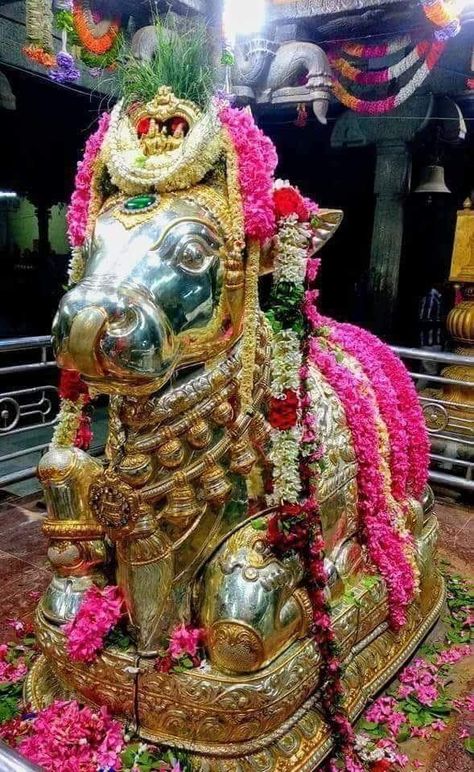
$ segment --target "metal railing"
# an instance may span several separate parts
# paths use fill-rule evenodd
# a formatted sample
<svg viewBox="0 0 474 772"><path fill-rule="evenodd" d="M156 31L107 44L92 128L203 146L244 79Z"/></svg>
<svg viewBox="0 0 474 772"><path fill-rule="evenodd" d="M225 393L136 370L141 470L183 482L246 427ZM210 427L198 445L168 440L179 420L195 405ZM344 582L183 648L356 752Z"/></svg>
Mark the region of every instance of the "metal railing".
<svg viewBox="0 0 474 772"><path fill-rule="evenodd" d="M0 487L30 478L35 474L35 467L31 462L32 454L40 454L48 447L49 433L38 431L53 426L56 421L59 407L58 387L53 383L56 364L51 351L51 340L49 336L33 336L29 337L0 340L0 447L8 445L8 452L0 452L0 469L4 470L8 463L25 457L25 466L0 475ZM28 386L21 388L11 388L19 382Z"/></svg>
<svg viewBox="0 0 474 772"><path fill-rule="evenodd" d="M0 340L0 488L29 479L35 475L37 462L43 452L47 450L53 427L57 420L60 399L57 384L56 363L52 354L50 336L34 336L21 338ZM103 451L103 446L98 446L91 449L91 455L100 455ZM17 384L21 384L21 388L16 388Z"/></svg>
<svg viewBox="0 0 474 772"><path fill-rule="evenodd" d="M474 492L474 358L443 352L393 346L393 350L407 363L412 363L409 371L415 382L431 438L431 480L441 485ZM3 438L18 435L18 442L4 453L0 453L0 487L28 479L35 474L36 465L31 465L32 454L41 454L47 449L51 432L39 433L44 435L38 438L38 431L53 426L56 421L59 404L58 387L52 383L44 383L47 373L52 373L57 366L52 356L49 335L23 338L0 340L0 449ZM7 388L3 392L1 387L13 377L16 383L19 377L36 381L24 388ZM23 457L31 461L20 468L2 474L2 466ZM466 368L472 368L473 381L465 379ZM98 447L91 450L94 455L100 454L104 448ZM461 379L459 368L465 368Z"/></svg>
<svg viewBox="0 0 474 772"><path fill-rule="evenodd" d="M414 381L425 417L431 442L431 451L430 480L444 487L451 487L474 493L474 358L451 353L393 346L392 348L405 362Z"/></svg>
<svg viewBox="0 0 474 772"><path fill-rule="evenodd" d="M26 759L17 752L2 742L0 742L0 768L1 772L41 772L41 768Z"/></svg>

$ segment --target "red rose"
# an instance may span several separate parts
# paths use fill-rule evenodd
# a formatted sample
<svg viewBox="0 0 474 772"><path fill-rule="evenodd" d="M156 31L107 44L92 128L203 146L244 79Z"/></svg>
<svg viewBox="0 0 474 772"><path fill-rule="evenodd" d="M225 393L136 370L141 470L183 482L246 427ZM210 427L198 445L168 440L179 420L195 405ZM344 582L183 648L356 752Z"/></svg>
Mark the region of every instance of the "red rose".
<svg viewBox="0 0 474 772"><path fill-rule="evenodd" d="M276 553L283 554L293 551L299 552L306 546L309 536L308 529L308 525L304 516L304 510L299 504L287 504L280 507L278 512L270 518L268 525L267 536L267 541Z"/></svg>
<svg viewBox="0 0 474 772"><path fill-rule="evenodd" d="M89 397L87 386L81 377L79 372L71 370L61 370L59 389L59 394L61 398L77 402L80 396L83 395L86 399L87 402Z"/></svg>
<svg viewBox="0 0 474 772"><path fill-rule="evenodd" d="M391 766L391 762L385 759L383 759L373 763L370 768L371 772L387 772L387 770L389 770Z"/></svg>
<svg viewBox="0 0 474 772"><path fill-rule="evenodd" d="M74 442L75 447L83 450L87 450L90 446L93 436L90 419L88 416L82 416L80 423Z"/></svg>
<svg viewBox="0 0 474 772"><path fill-rule="evenodd" d="M272 427L281 430L286 430L291 428L296 425L297 419L297 411L299 403L297 393L292 390L286 390L283 399L272 397L270 401L268 415L268 421Z"/></svg>
<svg viewBox="0 0 474 772"><path fill-rule="evenodd" d="M155 669L159 672L168 673L173 665L173 662L170 655L166 655L162 657L158 657L155 661Z"/></svg>
<svg viewBox="0 0 474 772"><path fill-rule="evenodd" d="M309 213L303 197L294 187L283 187L274 191L273 198L276 218L277 220L295 214L299 220L304 221L309 219Z"/></svg>

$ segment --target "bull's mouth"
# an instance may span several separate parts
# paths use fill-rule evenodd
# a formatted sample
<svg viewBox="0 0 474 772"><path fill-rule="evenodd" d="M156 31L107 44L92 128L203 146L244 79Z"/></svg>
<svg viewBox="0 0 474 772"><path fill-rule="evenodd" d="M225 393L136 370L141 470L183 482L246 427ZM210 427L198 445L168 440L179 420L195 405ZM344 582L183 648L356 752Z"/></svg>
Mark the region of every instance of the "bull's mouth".
<svg viewBox="0 0 474 772"><path fill-rule="evenodd" d="M58 363L62 368L78 370L97 393L114 394L150 394L160 389L170 378L176 367L178 356L178 351L171 336L165 337L162 342L162 360L158 369L150 363L154 354L153 346L149 352L145 347L132 348L129 343L142 322L140 312L130 307L115 318L110 318L105 309L99 306L88 306L78 311L72 321L69 333L58 345L57 356ZM132 364L135 357L138 363Z"/></svg>

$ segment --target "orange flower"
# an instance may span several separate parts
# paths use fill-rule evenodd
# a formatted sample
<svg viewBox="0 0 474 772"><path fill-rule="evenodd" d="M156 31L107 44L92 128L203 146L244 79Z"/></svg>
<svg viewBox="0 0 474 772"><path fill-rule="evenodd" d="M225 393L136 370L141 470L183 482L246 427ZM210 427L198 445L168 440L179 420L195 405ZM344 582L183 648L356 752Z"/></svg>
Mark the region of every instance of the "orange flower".
<svg viewBox="0 0 474 772"><path fill-rule="evenodd" d="M119 31L119 20L110 20L108 29L103 35L97 35L95 30L90 28L94 23L87 6L83 5L79 0L75 0L73 8L73 19L76 32L83 46L89 51L96 54L103 54L110 50L114 43Z"/></svg>
<svg viewBox="0 0 474 772"><path fill-rule="evenodd" d="M28 58L37 63L49 68L56 65L56 60L55 56L47 52L39 46L31 45L23 47L23 52Z"/></svg>

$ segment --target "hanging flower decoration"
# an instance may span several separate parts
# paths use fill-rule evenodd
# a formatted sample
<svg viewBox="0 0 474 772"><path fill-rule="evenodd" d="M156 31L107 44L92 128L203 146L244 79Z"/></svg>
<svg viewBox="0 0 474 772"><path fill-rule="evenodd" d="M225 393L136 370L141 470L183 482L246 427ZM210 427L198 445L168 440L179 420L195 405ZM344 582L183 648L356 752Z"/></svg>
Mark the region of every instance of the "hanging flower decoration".
<svg viewBox="0 0 474 772"><path fill-rule="evenodd" d="M56 67L56 56L53 54L36 45L31 44L23 47L23 53L32 61L48 68Z"/></svg>
<svg viewBox="0 0 474 772"><path fill-rule="evenodd" d="M445 41L436 41L429 43L423 41L415 46L411 52L397 63L381 70L363 70L354 66L337 52L331 52L330 59L333 69L338 72L346 81L363 85L383 85L399 77L418 62L418 67L407 83L399 89L397 93L381 99L369 100L360 98L351 93L348 86L343 85L336 75L334 75L333 90L336 97L340 102L353 111L373 115L389 112L405 102L422 84L434 68L445 49ZM379 51L384 47L378 47Z"/></svg>
<svg viewBox="0 0 474 772"><path fill-rule="evenodd" d="M399 77L421 60L427 58L434 49L441 54L444 49L444 45L437 43L431 44L425 41L421 41L405 56L393 65L383 69L377 70L366 70L360 69L351 64L348 60L341 57L334 53L329 52L329 60L333 69L336 69L344 78L356 83L364 85L377 85L389 82Z"/></svg>
<svg viewBox="0 0 474 772"><path fill-rule="evenodd" d="M317 433L312 396L314 372L308 359L307 338L308 326L304 316L304 281L307 276L315 280L319 261L311 259L313 229L309 219L317 208L303 198L297 189L279 181L275 186L273 197L278 230L275 242L275 268L270 311L266 316L274 334L270 388L271 396L267 418L272 428L271 436L270 459L273 463L271 492L268 501L277 509L268 522L267 541L277 555L298 554L305 570L305 583L311 602L313 614L313 634L322 654L322 703L327 721L332 730L335 752L358 769L353 747L353 732L344 710L343 701L342 672L327 597L327 578L324 562L324 542L314 479L322 451Z"/></svg>
<svg viewBox="0 0 474 772"><path fill-rule="evenodd" d="M273 143L258 127L249 111L236 109L224 104L219 113L220 121L227 130L232 141L238 161L238 182L243 205L245 234L248 238L263 241L273 236L275 229L275 216L272 196L273 174L278 161Z"/></svg>
<svg viewBox="0 0 474 772"><path fill-rule="evenodd" d="M316 305L318 294L311 286L317 275L319 260L311 257L314 236L318 225L317 208L286 182L276 181L273 194L277 231L274 241L274 280L267 320L274 332L267 418L271 427L269 458L273 466L267 502L276 509L268 524L267 541L277 555L298 554L305 570L304 582L313 608L313 635L322 653L322 704L335 741L335 750L349 769L361 769L351 726L344 711L341 663L338 656L328 599L324 541L317 498L317 484L324 452L317 430L315 382L321 373L334 389L342 403L358 460L359 509L363 534L370 558L387 586L390 623L397 630L405 623L407 609L418 589L418 571L413 540L406 527L403 508L408 495L420 496L427 479L428 453L427 435L418 401L405 368L386 346L377 340L377 353L367 340L368 334L349 325L338 324L320 315Z"/></svg>
<svg viewBox="0 0 474 772"><path fill-rule="evenodd" d="M76 66L74 57L66 51L62 50L56 55L56 69L51 69L49 75L50 79L58 83L63 83L77 81L80 77L80 71Z"/></svg>
<svg viewBox="0 0 474 772"><path fill-rule="evenodd" d="M341 399L351 433L358 462L359 509L362 521L364 538L372 560L383 577L387 586L390 619L393 627L398 630L406 621L406 611L414 595L417 584L416 564L412 539L403 527L403 518L394 522L393 515L395 508L390 498L390 478L381 453L380 423L377 413L376 401L368 380L357 371L352 369L350 362L339 361L342 351L337 347L327 346L330 339L315 337L310 342L310 355L311 359Z"/></svg>
<svg viewBox="0 0 474 772"><path fill-rule="evenodd" d="M90 136L86 143L84 155L78 165L75 181L75 187L67 213L68 237L73 251L68 272L70 286L81 280L85 267L85 258L83 247L87 233L87 226L91 212L97 206L96 195L96 161L109 125L110 116L105 112L101 117L96 132ZM52 446L67 447L74 445L84 450L88 449L93 437L88 407L90 398L87 386L78 373L71 371L61 371L59 394L62 400L57 424L52 439Z"/></svg>
<svg viewBox="0 0 474 772"><path fill-rule="evenodd" d="M94 54L99 55L107 53L114 45L119 34L120 24L119 19L103 20L99 18L96 22L97 14L93 14L88 3L84 0L74 0L73 7L73 14L74 28L83 47L88 51Z"/></svg>
<svg viewBox="0 0 474 772"><path fill-rule="evenodd" d="M86 592L79 608L74 618L61 627L67 638L67 651L72 660L92 663L104 646L106 637L115 626L122 616L123 598L120 588L116 586L110 585L102 589L93 584Z"/></svg>
<svg viewBox="0 0 474 772"><path fill-rule="evenodd" d="M45 20L42 8L45 0L29 0L27 7L27 32L29 44L22 50L31 60L44 66L51 70L50 75L51 79L59 83L77 80L80 76L80 72L71 53L67 51L68 46L76 52L79 60L92 70L92 74L97 74L96 70L109 69L114 67L119 55L123 40L119 18L109 19L101 18L97 12L92 12L89 4L84 0L62 0L55 5L54 14L50 11ZM61 32L62 42L61 51L56 58L53 51L53 43L52 30L54 25ZM50 29L47 36L44 31L45 24ZM40 27L35 19L42 19Z"/></svg>
<svg viewBox="0 0 474 772"><path fill-rule="evenodd" d="M340 47L340 51L354 58L372 59L373 58L382 58L395 53L407 47L412 41L412 36L409 34L397 37L386 43L365 45L358 43L345 43Z"/></svg>
<svg viewBox="0 0 474 772"><path fill-rule="evenodd" d="M460 30L459 9L459 5L448 0L422 0L421 2L424 13L426 17L436 28L434 35L437 40L446 40L458 34Z"/></svg>

